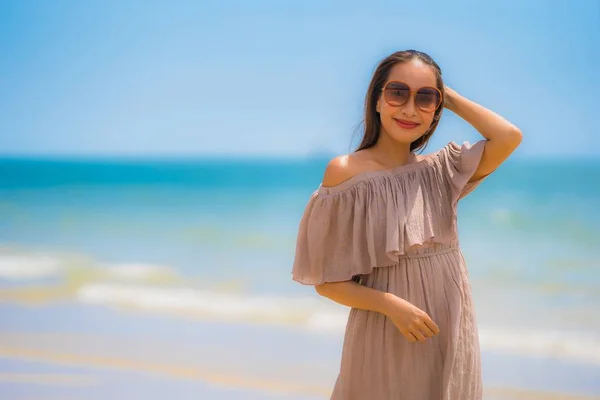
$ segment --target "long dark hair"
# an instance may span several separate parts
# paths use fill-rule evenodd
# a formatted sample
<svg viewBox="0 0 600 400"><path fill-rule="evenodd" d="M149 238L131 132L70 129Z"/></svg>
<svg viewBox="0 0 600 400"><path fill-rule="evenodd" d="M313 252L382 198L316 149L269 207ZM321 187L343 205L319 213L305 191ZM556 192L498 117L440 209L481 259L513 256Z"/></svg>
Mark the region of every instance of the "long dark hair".
<svg viewBox="0 0 600 400"><path fill-rule="evenodd" d="M381 61L377 67L374 73L369 86L365 100L363 124L364 128L362 140L356 151L369 148L376 144L380 135L381 123L379 115L376 109L376 105L383 87L387 80L391 69L397 64L411 61L416 58L427 65L431 66L436 76L436 82L437 88L441 91L443 98L445 96L441 70L439 66L428 54L415 50L405 50L393 53ZM432 123L424 135L410 144L410 151L416 151L423 150L434 132L440 120L444 106L442 105L435 111Z"/></svg>

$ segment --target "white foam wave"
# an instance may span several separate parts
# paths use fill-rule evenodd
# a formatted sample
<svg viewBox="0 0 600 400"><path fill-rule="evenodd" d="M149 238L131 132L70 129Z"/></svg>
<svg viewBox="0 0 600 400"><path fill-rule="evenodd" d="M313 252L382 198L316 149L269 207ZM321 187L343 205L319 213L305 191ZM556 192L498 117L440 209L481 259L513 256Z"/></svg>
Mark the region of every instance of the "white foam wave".
<svg viewBox="0 0 600 400"><path fill-rule="evenodd" d="M316 311L311 314L307 322L307 328L313 331L321 333L329 333L338 334L344 332L348 317L348 309L339 309L341 310Z"/></svg>
<svg viewBox="0 0 600 400"><path fill-rule="evenodd" d="M170 288L125 284L89 284L81 287L77 292L76 296L80 301L92 304L117 305L131 306L146 311L153 311L183 313L199 313L205 316L223 319L248 320L268 320L272 321L291 320L295 316L302 315L316 308L316 299L308 298L294 298L271 296L258 296L250 297L225 293L204 291L188 288Z"/></svg>
<svg viewBox="0 0 600 400"><path fill-rule="evenodd" d="M136 281L149 279L157 277L173 275L174 273L169 267L165 266L140 263L123 263L119 264L113 264L102 266L109 276L120 280L129 281Z"/></svg>
<svg viewBox="0 0 600 400"><path fill-rule="evenodd" d="M32 280L60 276L62 272L61 264L59 259L48 255L0 255L0 279L15 280L15 281Z"/></svg>
<svg viewBox="0 0 600 400"><path fill-rule="evenodd" d="M197 290L190 288L165 288L140 285L103 283L83 285L77 292L77 298L81 301L91 304L121 306L131 306L148 312L189 313L199 314L205 317L223 320L271 323L294 324L319 334L343 334L348 316L348 309L314 297L249 296ZM583 363L600 365L600 335L590 332L539 330L480 327L479 332L481 346L483 350L522 356L536 356L551 357Z"/></svg>
<svg viewBox="0 0 600 400"><path fill-rule="evenodd" d="M586 363L600 365L600 335L591 332L548 330L516 329L499 328L479 328L481 347L486 350L506 352L517 355L536 356L548 356Z"/></svg>

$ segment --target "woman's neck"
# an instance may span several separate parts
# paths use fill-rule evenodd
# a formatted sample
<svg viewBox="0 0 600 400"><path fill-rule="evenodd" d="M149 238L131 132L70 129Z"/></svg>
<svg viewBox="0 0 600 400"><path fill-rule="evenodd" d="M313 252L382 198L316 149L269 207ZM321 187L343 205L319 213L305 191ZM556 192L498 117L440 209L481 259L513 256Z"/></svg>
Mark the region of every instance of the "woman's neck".
<svg viewBox="0 0 600 400"><path fill-rule="evenodd" d="M414 162L416 158L415 154L410 149L410 143L400 143L392 139L387 133L382 131L376 144L371 149L372 155L386 168L394 168L394 167Z"/></svg>

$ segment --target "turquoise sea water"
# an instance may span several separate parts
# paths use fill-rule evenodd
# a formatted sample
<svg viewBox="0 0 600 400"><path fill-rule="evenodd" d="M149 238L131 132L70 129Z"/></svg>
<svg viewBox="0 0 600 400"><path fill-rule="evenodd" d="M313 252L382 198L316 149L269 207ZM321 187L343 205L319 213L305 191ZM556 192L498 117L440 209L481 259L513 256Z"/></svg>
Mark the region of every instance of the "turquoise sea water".
<svg viewBox="0 0 600 400"><path fill-rule="evenodd" d="M201 318L210 320L278 324L325 334L342 332L347 310L317 297L313 291L290 280L297 226L309 196L320 182L327 159L276 160L180 159L167 160L69 159L4 159L0 160L0 286L5 300L19 302L42 298L48 302L66 298L89 307L128 307L142 312ZM548 356L600 366L600 211L600 162L596 160L510 160L460 203L459 226L463 251L467 260L476 303L482 348L500 353ZM48 287L59 290L54 295L48 294Z"/></svg>

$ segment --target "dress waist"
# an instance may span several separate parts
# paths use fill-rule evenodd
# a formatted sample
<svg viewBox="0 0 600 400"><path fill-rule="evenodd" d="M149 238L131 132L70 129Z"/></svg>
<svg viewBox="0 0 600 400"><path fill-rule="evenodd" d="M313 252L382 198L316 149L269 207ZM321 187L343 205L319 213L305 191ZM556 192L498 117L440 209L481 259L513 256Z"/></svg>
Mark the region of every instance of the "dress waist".
<svg viewBox="0 0 600 400"><path fill-rule="evenodd" d="M460 251L460 248L457 241L452 243L428 243L424 245L418 245L410 247L407 252L398 256L398 262L390 265L380 266L378 268L386 268L398 266L402 260L416 259L423 258L434 257L440 255L452 253ZM351 279L360 284L363 284L365 275L356 275Z"/></svg>
<svg viewBox="0 0 600 400"><path fill-rule="evenodd" d="M458 242L454 242L450 243L427 243L423 245L418 245L408 248L406 253L398 255L398 259L402 259L423 258L436 255L451 253L459 250Z"/></svg>

